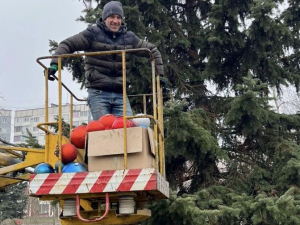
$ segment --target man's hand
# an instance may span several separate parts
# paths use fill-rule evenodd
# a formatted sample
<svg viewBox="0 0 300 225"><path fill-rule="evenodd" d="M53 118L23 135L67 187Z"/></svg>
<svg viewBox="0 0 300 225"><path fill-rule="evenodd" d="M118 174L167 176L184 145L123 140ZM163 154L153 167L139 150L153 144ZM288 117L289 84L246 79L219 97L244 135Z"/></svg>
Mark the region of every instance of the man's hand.
<svg viewBox="0 0 300 225"><path fill-rule="evenodd" d="M162 75L161 74L159 75L160 79L160 85L162 89L162 93L163 97L162 95L164 101L168 101L170 99L168 90L167 89L169 85L167 78L166 78Z"/></svg>
<svg viewBox="0 0 300 225"><path fill-rule="evenodd" d="M48 73L48 80L53 81L56 79L52 76L55 75L55 74L58 69L58 68L57 64L52 64L48 69L47 67Z"/></svg>
<svg viewBox="0 0 300 225"><path fill-rule="evenodd" d="M163 75L160 74L159 76L160 78L160 85L162 88L163 92L166 92L167 87L168 85L167 86L168 82L167 80L164 76L163 78Z"/></svg>

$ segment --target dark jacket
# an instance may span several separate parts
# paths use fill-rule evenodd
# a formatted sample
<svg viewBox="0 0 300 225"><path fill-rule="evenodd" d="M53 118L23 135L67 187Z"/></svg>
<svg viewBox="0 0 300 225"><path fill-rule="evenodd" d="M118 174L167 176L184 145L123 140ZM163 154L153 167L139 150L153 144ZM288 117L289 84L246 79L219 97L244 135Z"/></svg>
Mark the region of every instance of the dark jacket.
<svg viewBox="0 0 300 225"><path fill-rule="evenodd" d="M158 49L152 44L146 41L141 40L132 32L127 30L126 26L122 25L118 32L114 33L109 30L101 19L97 21L97 26L91 26L82 32L78 34L68 38L60 43L54 54L55 55L75 53L73 52L77 51L93 52L100 51L119 50L126 49L146 48L151 51L154 57L157 70L159 74L163 75L163 64L161 55ZM87 88L93 88L105 91L122 92L122 59L121 54L108 54L110 55L87 56L85 58L85 76L86 80L85 84ZM128 76L132 54L126 53L126 71ZM147 57L150 55L146 52L142 51L135 53L135 55ZM50 64L57 63L57 59L53 59ZM130 83L129 78L127 75L127 83Z"/></svg>

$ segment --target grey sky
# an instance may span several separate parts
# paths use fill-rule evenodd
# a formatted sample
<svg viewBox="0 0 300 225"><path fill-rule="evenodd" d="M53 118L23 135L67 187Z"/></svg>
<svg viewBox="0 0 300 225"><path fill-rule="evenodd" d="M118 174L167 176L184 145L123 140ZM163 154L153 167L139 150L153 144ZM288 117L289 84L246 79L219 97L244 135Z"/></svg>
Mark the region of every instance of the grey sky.
<svg viewBox="0 0 300 225"><path fill-rule="evenodd" d="M49 39L54 40L59 42L68 37L78 33L85 29L87 25L81 22L75 21L81 14L81 11L85 8L82 2L74 0L1 0L0 15L0 109L25 109L39 107L44 107L44 83L43 68L35 62L38 57L50 55L49 51ZM63 82L80 98L87 97L86 90L80 90L80 85L73 81L71 76L68 72L63 72ZM49 103L58 103L57 82L50 82ZM68 94L63 91L63 103L69 101ZM44 60L43 63L48 66L50 60Z"/></svg>

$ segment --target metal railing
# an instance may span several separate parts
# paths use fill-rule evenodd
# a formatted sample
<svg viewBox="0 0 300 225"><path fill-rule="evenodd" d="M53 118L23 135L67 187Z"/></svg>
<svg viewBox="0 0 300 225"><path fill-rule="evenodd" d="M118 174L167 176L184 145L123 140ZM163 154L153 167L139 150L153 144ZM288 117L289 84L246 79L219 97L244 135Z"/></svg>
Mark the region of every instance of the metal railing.
<svg viewBox="0 0 300 225"><path fill-rule="evenodd" d="M61 150L62 142L62 87L70 94L70 133L72 129L73 119L73 99L80 101L86 101L86 99L78 99L62 81L61 77L62 63L62 59L66 58L75 57L90 56L112 54L122 54L122 65L123 87L123 96L124 140L124 169L127 169L127 133L126 122L128 119L141 118L148 118L153 121L154 131L154 141L156 169L165 177L165 164L163 122L163 109L162 90L160 86L160 80L159 76L155 76L155 62L152 54L149 49L141 48L143 49L134 49L120 50L96 52L68 54L53 56L38 57L37 62L45 69L45 122L38 124L38 127L45 132L45 162L48 162L49 150L49 139L48 135L52 132L48 128L49 125L58 124L58 148ZM143 96L143 110L146 115L146 96L152 96L153 108L153 115L133 116L126 116L126 98L127 94L126 85L126 58L125 60L126 53L133 53L139 51L147 51L150 57L152 77L152 94L140 94L134 96ZM49 122L48 85L48 71L46 66L40 61L46 59L53 59L57 57L58 63L58 77L54 75L53 76L58 82L58 122ZM61 162L61 151L59 152L59 161ZM59 172L61 172L61 163L59 165Z"/></svg>

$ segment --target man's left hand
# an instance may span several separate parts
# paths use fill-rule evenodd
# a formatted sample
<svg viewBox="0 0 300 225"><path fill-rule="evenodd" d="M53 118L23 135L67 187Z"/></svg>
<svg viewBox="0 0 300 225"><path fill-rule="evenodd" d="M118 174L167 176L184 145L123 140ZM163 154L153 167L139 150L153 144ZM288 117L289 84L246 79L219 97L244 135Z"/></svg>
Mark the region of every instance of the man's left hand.
<svg viewBox="0 0 300 225"><path fill-rule="evenodd" d="M163 75L159 75L160 79L160 85L162 86L163 92L166 92L167 87L168 85L167 86L168 82L167 80Z"/></svg>
<svg viewBox="0 0 300 225"><path fill-rule="evenodd" d="M167 89L169 87L169 83L167 79L167 77L166 79L163 75L159 75L160 81L160 85L162 89L162 93L163 97L162 95L164 101L168 101L170 98L169 94L170 94Z"/></svg>

